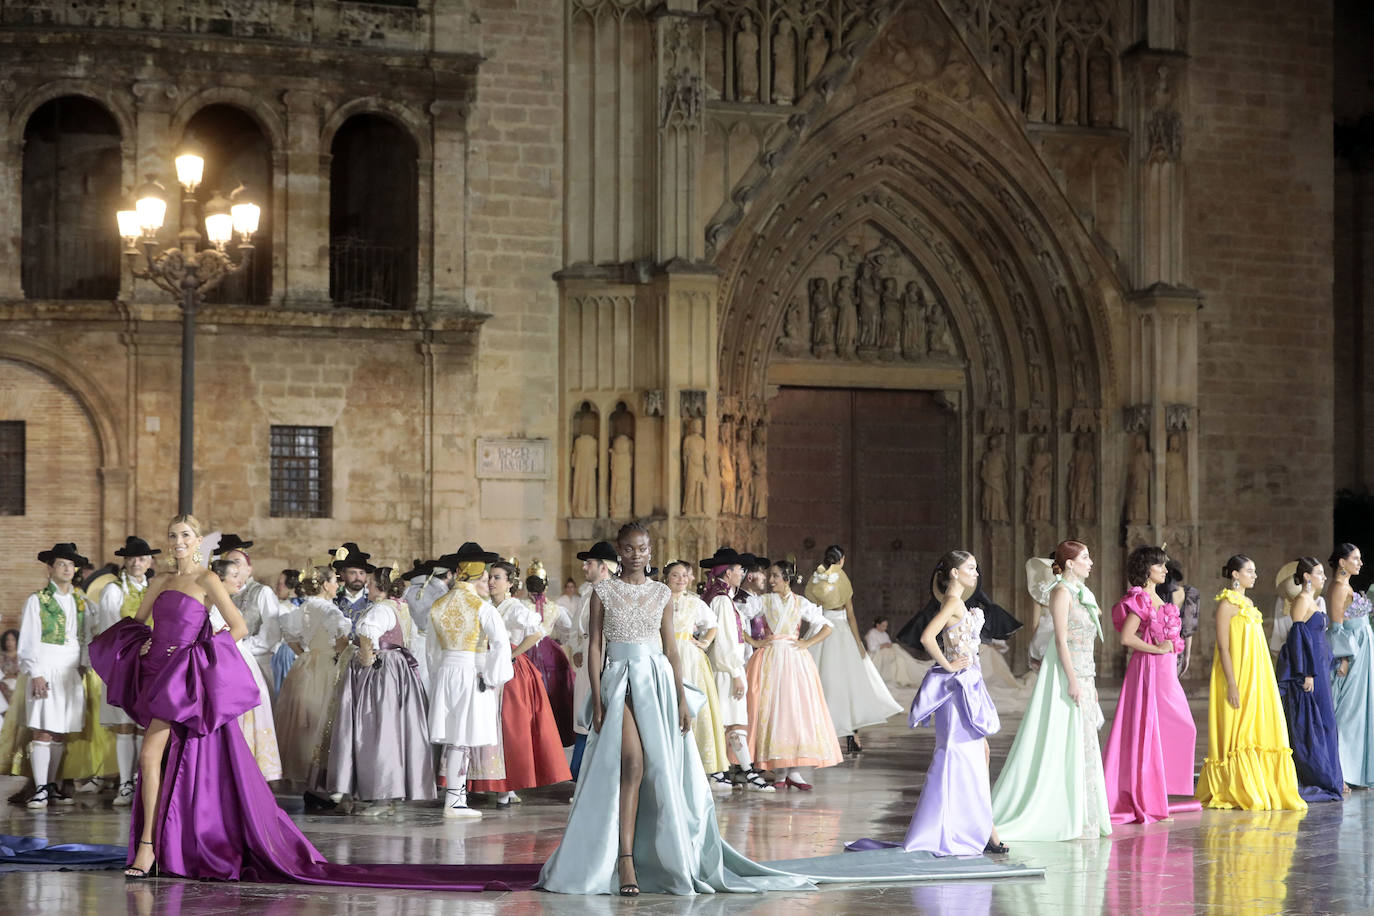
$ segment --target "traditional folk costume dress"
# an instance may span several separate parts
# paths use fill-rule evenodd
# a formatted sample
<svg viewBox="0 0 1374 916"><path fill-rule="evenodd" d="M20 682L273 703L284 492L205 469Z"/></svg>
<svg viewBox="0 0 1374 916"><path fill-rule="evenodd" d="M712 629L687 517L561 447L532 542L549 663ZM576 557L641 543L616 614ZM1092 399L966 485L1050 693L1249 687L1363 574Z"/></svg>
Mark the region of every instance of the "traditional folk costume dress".
<svg viewBox="0 0 1374 916"><path fill-rule="evenodd" d="M796 645L802 623L818 627L832 626L818 606L791 592L785 597L771 593L762 597L768 644L755 652L748 662L748 745L753 760L760 768L829 767L841 762L842 755L815 662L810 653L798 649Z"/></svg>
<svg viewBox="0 0 1374 916"><path fill-rule="evenodd" d="M274 715L276 708L276 701L279 696L283 683L295 662L297 657L289 642L298 641L303 628L301 609L304 599L295 596L285 599L278 599L278 626L280 633L280 641L271 656L269 685L274 699Z"/></svg>
<svg viewBox="0 0 1374 916"><path fill-rule="evenodd" d="M89 607L84 593L74 587L65 596L51 580L44 588L29 596L22 611L18 649L19 667L25 677L18 682L16 697L23 691L25 704L12 704L8 718L14 718L17 727L63 735L77 735L82 732L86 718L86 699L84 682L78 668L86 662L82 636ZM65 743L31 740L28 746L34 782L40 788L58 783L66 772L62 766ZM45 678L49 688L47 697L32 697L31 682L38 677ZM29 736L21 733L16 740L27 740ZM87 777L98 774L85 772L80 776Z"/></svg>
<svg viewBox="0 0 1374 916"><path fill-rule="evenodd" d="M295 623L287 621L288 637L299 641L306 651L293 665L278 695L275 718L280 727L279 745L283 776L291 781L307 781L315 767L322 767L325 761L316 757L335 700L339 678L335 646L339 637L348 635L351 623L330 600L322 596L306 597L300 608L300 632L293 632Z"/></svg>
<svg viewBox="0 0 1374 916"><path fill-rule="evenodd" d="M733 683L735 679L747 679L746 665L753 652L753 647L744 640L744 635L750 632L750 623L740 606L727 595L721 594L712 598L709 606L715 615L717 635L707 651L714 673L720 719L724 726L745 726L749 723L748 694L737 699L733 695Z"/></svg>
<svg viewBox="0 0 1374 916"><path fill-rule="evenodd" d="M343 674L331 740L328 766L330 791L368 800L435 799L435 777L427 714L427 692L418 675L416 663L406 646L406 631L409 618L405 608L394 599L385 598L375 602L356 624L358 638L367 638L375 648L376 662L365 667L356 651Z"/></svg>
<svg viewBox="0 0 1374 916"><path fill-rule="evenodd" d="M589 736L585 758L564 837L542 870L538 886L548 891L573 894L614 894L618 885L619 807L622 732L627 699L632 698L643 756L643 775L633 853L639 886L645 893L687 894L802 889L811 886L806 879L778 872L748 860L721 839L712 796L694 738L679 730L677 696L672 669L661 649L660 626L670 593L664 584L650 581L637 585L610 578L595 585L604 608L605 663L600 683L604 717L600 731Z"/></svg>
<svg viewBox="0 0 1374 916"><path fill-rule="evenodd" d="M173 874L204 880L231 880L460 891L529 889L538 870L528 865L344 865L328 863L277 804L232 720L259 701L257 688L229 635L212 631L205 604L178 591L162 591L151 607L153 627L122 619L93 644L92 662L106 682L110 701L128 711L145 728L154 716L171 724L153 842L158 866ZM135 804L130 826L129 861L133 862L143 827L142 804ZM153 647L143 656L139 650L151 637Z"/></svg>
<svg viewBox="0 0 1374 916"><path fill-rule="evenodd" d="M880 724L903 710L887 689L880 673L859 647L849 627L846 603L852 599L853 588L847 575L840 566L827 567L821 566L813 573L805 591L805 598L821 607L826 620L832 627L832 636L808 648L818 669L825 698L837 737L851 737L860 728Z"/></svg>
<svg viewBox="0 0 1374 916"><path fill-rule="evenodd" d="M121 619L134 617L140 609L148 585L147 579L136 581L130 578L127 571L121 570L118 574L110 577L107 585L98 580L92 583L90 593L96 598L86 621L92 638L97 637ZM115 804L122 807L130 803L133 798L135 769L142 736L130 733L113 735L120 783ZM121 726L135 726L133 719L123 710L110 704L105 696L104 685L97 677L99 705L98 724L107 728Z"/></svg>
<svg viewBox="0 0 1374 916"><path fill-rule="evenodd" d="M1238 609L1230 621L1229 649L1240 702L1239 709L1233 709L1227 700L1227 683L1218 648L1214 653L1209 702L1208 752L1198 778L1196 794L1204 807L1255 810L1303 810L1308 806L1301 797L1278 688L1266 648L1262 615L1247 595L1225 588L1215 600L1228 602Z"/></svg>
<svg viewBox="0 0 1374 916"><path fill-rule="evenodd" d="M572 747L576 737L574 729L574 696L575 678L568 656L556 639L557 635L566 633L572 628L571 619L565 607L540 595L535 601L526 601L526 606L541 618L541 629L546 635L527 653L542 677L563 747Z"/></svg>
<svg viewBox="0 0 1374 916"><path fill-rule="evenodd" d="M865 644L874 665L885 683L900 687L914 687L920 684L933 663L919 661L913 657L899 644L895 643L887 632L872 627L865 636Z"/></svg>
<svg viewBox="0 0 1374 916"><path fill-rule="evenodd" d="M513 677L510 640L504 621L494 607L469 582L460 582L431 605L429 615L430 635L441 653L434 668L429 716L430 740L444 746L445 816L468 816L466 783L469 769L479 749L498 746L501 737L500 688Z"/></svg>
<svg viewBox="0 0 1374 916"><path fill-rule="evenodd" d="M1111 826L1098 733L1104 721L1095 686L1094 642L1101 637L1100 612L1095 598L1086 585L1065 580L1062 575L1037 586L1037 601L1047 606L1054 589L1067 589L1070 601L1066 622L1066 645L1079 688L1077 703L1069 697L1067 675L1059 659L1057 641L1049 642L1028 707L992 793L994 819L1002 840L1054 841L1111 835Z"/></svg>
<svg viewBox="0 0 1374 916"><path fill-rule="evenodd" d="M478 769L470 773L469 786L470 791L511 792L568 781L572 777L541 675L526 652L512 660L513 676L501 689L500 701L502 728L499 748L504 770L503 777L490 774L494 750L479 751ZM496 609L506 626L512 648L517 647L533 634L544 636L543 622L533 609L514 598L508 598Z"/></svg>
<svg viewBox="0 0 1374 916"><path fill-rule="evenodd" d="M251 579L231 599L243 617L250 634L238 643L260 692L260 705L239 718L246 740L266 779L270 781L282 778L280 751L273 710L272 671L272 654L281 638L280 609L275 594L256 580ZM218 611L212 609L212 617L218 617Z"/></svg>
<svg viewBox="0 0 1374 916"><path fill-rule="evenodd" d="M673 622L683 682L703 692L705 701L693 720L693 733L700 759L708 775L725 771L729 765L715 679L706 652L696 644L697 635L718 629L718 620L711 608L696 595L685 592L673 599Z"/></svg>
<svg viewBox="0 0 1374 916"><path fill-rule="evenodd" d="M1305 620L1292 622L1285 645L1280 651L1275 674L1282 703L1302 798L1309 802L1342 800L1345 786L1341 767L1337 724L1330 689L1333 654L1326 638L1327 618L1321 596L1315 599L1318 608ZM1305 679L1311 677L1314 684L1311 692L1304 689Z"/></svg>
<svg viewBox="0 0 1374 916"><path fill-rule="evenodd" d="M1138 637L1152 647L1167 639L1174 650L1164 655L1131 651L1116 713L1104 754L1104 775L1107 799L1113 824L1154 823L1179 812L1197 810L1201 805L1192 799L1196 728L1177 674L1176 654L1183 651L1180 610L1170 602L1155 608L1147 590L1136 585L1112 608L1112 621L1119 633L1131 614L1139 618ZM1171 804L1168 796L1189 796L1188 801Z"/></svg>
<svg viewBox="0 0 1374 916"><path fill-rule="evenodd" d="M969 666L952 674L936 664L932 667L919 688L908 715L911 728L934 721L937 745L914 814L901 847L908 851L927 851L937 856L982 855L992 835L993 823L990 783L984 739L1000 730L1000 718L982 681L978 651L984 618L980 607L967 607L963 615L943 631L944 653L951 663L967 657ZM855 852L895 845L867 839L846 846Z"/></svg>
<svg viewBox="0 0 1374 916"><path fill-rule="evenodd" d="M1370 625L1371 600L1365 595L1355 592L1345 611L1344 621L1330 624L1328 635L1335 660L1348 659L1348 669L1343 677L1334 666L1331 681L1331 692L1338 726L1341 770L1346 783L1353 786L1374 786L1374 690L1374 632Z"/></svg>

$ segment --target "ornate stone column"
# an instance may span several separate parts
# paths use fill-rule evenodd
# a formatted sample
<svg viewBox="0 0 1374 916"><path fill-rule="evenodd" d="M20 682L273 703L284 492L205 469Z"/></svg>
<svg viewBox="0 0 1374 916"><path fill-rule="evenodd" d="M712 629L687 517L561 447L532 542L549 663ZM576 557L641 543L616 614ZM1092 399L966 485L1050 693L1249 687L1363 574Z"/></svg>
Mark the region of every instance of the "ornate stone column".
<svg viewBox="0 0 1374 916"><path fill-rule="evenodd" d="M699 198L699 175L703 152L704 86L702 76L704 56L704 19L663 7L654 18L656 80L659 97L656 142L656 211L655 260L662 265L674 261L699 262L704 255L703 218Z"/></svg>

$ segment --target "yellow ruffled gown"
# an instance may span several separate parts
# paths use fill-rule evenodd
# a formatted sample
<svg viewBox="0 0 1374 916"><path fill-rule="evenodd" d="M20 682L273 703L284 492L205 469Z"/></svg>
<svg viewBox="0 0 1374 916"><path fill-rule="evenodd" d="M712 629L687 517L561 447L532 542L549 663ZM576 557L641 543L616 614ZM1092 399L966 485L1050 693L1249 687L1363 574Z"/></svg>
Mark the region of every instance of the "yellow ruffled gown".
<svg viewBox="0 0 1374 916"><path fill-rule="evenodd" d="M1230 623L1230 653L1240 701L1240 709L1233 709L1227 701L1227 683L1219 651L1214 652L1209 703L1208 752L1198 779L1196 795L1204 807L1255 810L1306 810L1307 804L1300 796L1285 719L1264 632L1263 616L1249 598L1226 588L1216 599L1228 602L1238 608Z"/></svg>

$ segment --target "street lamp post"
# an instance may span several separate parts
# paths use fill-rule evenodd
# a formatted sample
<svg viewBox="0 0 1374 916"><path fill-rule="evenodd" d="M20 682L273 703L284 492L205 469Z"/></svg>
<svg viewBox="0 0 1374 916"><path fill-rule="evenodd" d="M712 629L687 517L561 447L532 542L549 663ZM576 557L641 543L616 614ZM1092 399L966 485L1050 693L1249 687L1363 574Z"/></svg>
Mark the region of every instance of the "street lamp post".
<svg viewBox="0 0 1374 916"><path fill-rule="evenodd" d="M205 294L249 264L253 249L252 238L258 227L261 208L249 202L235 200L242 187L233 192L228 200L218 193L205 205L205 238L212 247L199 251L202 236L195 219L196 200L194 193L203 176L204 158L194 152L186 152L176 158L177 178L183 189L182 216L178 247L158 252L157 235L163 225L167 206L163 187L150 176L139 190L134 205L120 210L117 215L120 234L125 244L125 256L134 278L149 280L178 300L182 309L183 325L179 462L179 513L192 513L193 496L195 336L197 312ZM240 258L235 264L225 249L236 236ZM146 266L138 266L140 244Z"/></svg>

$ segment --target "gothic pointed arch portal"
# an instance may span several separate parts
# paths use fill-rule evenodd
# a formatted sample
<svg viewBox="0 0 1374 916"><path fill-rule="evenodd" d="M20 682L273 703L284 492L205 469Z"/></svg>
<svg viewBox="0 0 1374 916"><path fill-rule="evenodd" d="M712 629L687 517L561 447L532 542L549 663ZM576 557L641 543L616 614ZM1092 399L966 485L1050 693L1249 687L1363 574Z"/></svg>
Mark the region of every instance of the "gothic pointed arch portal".
<svg viewBox="0 0 1374 916"><path fill-rule="evenodd" d="M960 101L913 82L855 101L803 140L720 251L720 421L766 423L770 385L843 384L843 378L864 377L864 386L937 390L956 411L962 546L971 547L992 571L994 594L1029 620L1035 613L1023 598L1021 562L1070 534L1101 545L1109 529L1105 506L1116 502L1115 455L1102 430L1124 387L1116 369L1125 329L1120 285L1026 139L1004 110L971 92ZM761 543L762 523L736 531L725 530ZM774 553L792 548L768 543Z"/></svg>

